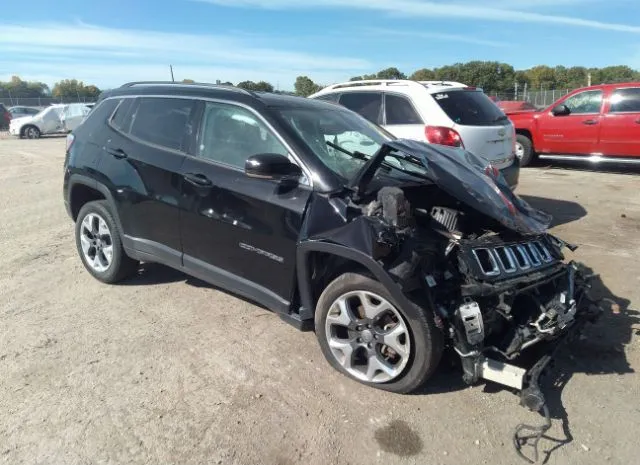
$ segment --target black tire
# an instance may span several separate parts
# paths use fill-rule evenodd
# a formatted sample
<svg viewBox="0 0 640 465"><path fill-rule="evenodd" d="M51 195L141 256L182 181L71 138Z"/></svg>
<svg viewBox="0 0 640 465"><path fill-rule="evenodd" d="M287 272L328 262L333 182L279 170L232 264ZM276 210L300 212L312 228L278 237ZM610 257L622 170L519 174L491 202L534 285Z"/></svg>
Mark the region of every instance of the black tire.
<svg viewBox="0 0 640 465"><path fill-rule="evenodd" d="M21 137L24 138L32 139L36 139L40 138L41 134L39 129L35 126L31 125L29 125L22 128L21 133Z"/></svg>
<svg viewBox="0 0 640 465"><path fill-rule="evenodd" d="M84 266L91 275L102 282L111 284L116 283L126 278L132 274L138 269L139 262L128 257L124 250L121 239L121 233L110 209L108 202L104 200L87 202L80 210L76 220L75 234L76 246L82 262ZM105 221L110 233L113 252L111 261L107 269L101 272L94 269L88 262L82 249L81 241L82 227L82 221L90 214L96 214Z"/></svg>
<svg viewBox="0 0 640 465"><path fill-rule="evenodd" d="M315 319L315 332L324 356L335 369L363 384L380 389L397 393L408 393L415 390L424 384L432 375L438 366L441 358L444 346L444 338L442 332L436 327L432 314L429 309L424 309L412 302L408 308L401 308L383 285L379 282L366 276L354 273L345 273L334 280L325 288L320 297L316 308ZM327 316L332 305L339 297L351 291L367 291L375 293L393 305L403 318L411 338L411 348L407 365L399 376L385 383L363 381L353 376L341 366L332 353L327 341L325 324Z"/></svg>
<svg viewBox="0 0 640 465"><path fill-rule="evenodd" d="M520 158L520 167L528 166L533 161L535 154L533 150L533 145L531 139L525 135L521 134L516 134L516 143L520 145L522 149L522 155Z"/></svg>

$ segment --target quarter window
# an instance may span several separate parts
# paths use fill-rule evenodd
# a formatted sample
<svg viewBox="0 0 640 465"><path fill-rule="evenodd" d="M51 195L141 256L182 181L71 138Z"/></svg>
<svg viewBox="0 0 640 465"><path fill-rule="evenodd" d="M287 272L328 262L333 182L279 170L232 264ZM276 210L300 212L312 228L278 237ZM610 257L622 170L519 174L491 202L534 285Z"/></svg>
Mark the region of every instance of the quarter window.
<svg viewBox="0 0 640 465"><path fill-rule="evenodd" d="M636 112L640 113L640 88L626 88L624 89L619 89L615 90L611 97L610 113L629 112Z"/></svg>
<svg viewBox="0 0 640 465"><path fill-rule="evenodd" d="M188 99L158 98L140 98L139 102L133 113L130 134L146 142L175 150L185 150L190 132L190 123L191 113L194 107L194 100Z"/></svg>
<svg viewBox="0 0 640 465"><path fill-rule="evenodd" d="M572 115L573 114L600 113L603 95L601 90L596 90L592 91L587 91L579 93L567 99L564 103L570 110Z"/></svg>
<svg viewBox="0 0 640 465"><path fill-rule="evenodd" d="M382 104L382 93L366 92L353 92L343 94L340 98L340 104L351 110L355 111L370 121L377 124L381 123L380 119Z"/></svg>
<svg viewBox="0 0 640 465"><path fill-rule="evenodd" d="M250 156L263 153L274 153L287 156L289 152L286 148L257 116L248 110L234 105L206 102L204 111L200 143L198 147L198 156L207 159L244 169L245 163Z"/></svg>
<svg viewBox="0 0 640 465"><path fill-rule="evenodd" d="M407 98L395 95L387 94L385 102L386 116L386 125L397 125L422 124L423 122L416 112L411 103Z"/></svg>

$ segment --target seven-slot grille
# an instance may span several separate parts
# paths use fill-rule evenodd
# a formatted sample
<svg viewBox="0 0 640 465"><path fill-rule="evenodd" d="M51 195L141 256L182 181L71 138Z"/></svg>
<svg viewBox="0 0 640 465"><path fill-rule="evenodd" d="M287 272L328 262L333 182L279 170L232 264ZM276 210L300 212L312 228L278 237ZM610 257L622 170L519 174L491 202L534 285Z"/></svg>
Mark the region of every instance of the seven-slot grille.
<svg viewBox="0 0 640 465"><path fill-rule="evenodd" d="M482 274L489 277L494 277L504 274L508 274L524 272L538 268L554 261L554 257L549 250L547 245L539 240L535 240L522 243L496 246L478 247L472 249L472 254Z"/></svg>

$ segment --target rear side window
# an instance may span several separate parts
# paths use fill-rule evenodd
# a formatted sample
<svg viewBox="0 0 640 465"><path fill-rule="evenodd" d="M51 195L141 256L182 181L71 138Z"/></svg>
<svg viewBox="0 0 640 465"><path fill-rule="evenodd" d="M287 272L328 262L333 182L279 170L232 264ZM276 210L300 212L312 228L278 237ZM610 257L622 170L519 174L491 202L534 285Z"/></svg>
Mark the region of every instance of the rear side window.
<svg viewBox="0 0 640 465"><path fill-rule="evenodd" d="M387 94L385 98L386 124L389 125L399 125L420 124L424 123L419 116L408 99L404 97L390 94Z"/></svg>
<svg viewBox="0 0 640 465"><path fill-rule="evenodd" d="M496 124L507 120L503 112L481 91L469 90L453 90L445 92L439 92L432 95L434 99L451 120L455 123L461 125L480 126Z"/></svg>
<svg viewBox="0 0 640 465"><path fill-rule="evenodd" d="M610 113L629 112L636 112L640 113L640 88L626 88L624 89L619 89L615 90L611 97Z"/></svg>
<svg viewBox="0 0 640 465"><path fill-rule="evenodd" d="M339 103L349 109L358 113L365 118L370 121L377 124L381 124L382 93L368 92L359 92L355 93L346 93L341 95Z"/></svg>
<svg viewBox="0 0 640 465"><path fill-rule="evenodd" d="M334 102L338 102L340 95L341 94L335 93L331 94L328 94L316 97L315 98L315 99L320 100Z"/></svg>
<svg viewBox="0 0 640 465"><path fill-rule="evenodd" d="M165 98L140 98L133 112L130 133L133 136L149 143L175 150L186 150L187 137L190 133L190 120L195 101L191 99Z"/></svg>
<svg viewBox="0 0 640 465"><path fill-rule="evenodd" d="M112 116L111 123L114 127L125 133L129 132L131 125L131 115L135 99L131 98L126 98L122 100L118 106L114 115Z"/></svg>

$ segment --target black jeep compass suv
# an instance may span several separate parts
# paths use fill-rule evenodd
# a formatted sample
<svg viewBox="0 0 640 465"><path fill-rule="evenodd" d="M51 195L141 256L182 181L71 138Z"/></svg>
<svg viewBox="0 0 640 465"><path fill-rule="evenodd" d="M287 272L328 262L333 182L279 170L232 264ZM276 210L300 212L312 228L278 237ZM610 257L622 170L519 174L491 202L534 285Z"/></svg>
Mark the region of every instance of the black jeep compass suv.
<svg viewBox="0 0 640 465"><path fill-rule="evenodd" d="M364 383L395 392L413 391L431 376L447 346L459 354L465 382L472 383L483 377L529 393L524 401L540 409L536 377L511 361L532 347L553 345L599 313L585 292L586 283L579 264L564 261L562 241L546 232L550 217L532 208L510 190L502 176L480 157L463 150L396 139L357 114L335 104L309 99L247 91L230 86L133 82L104 94L84 123L68 137L64 174L64 201L75 224L77 250L87 271L103 282L114 283L135 272L139 261L162 263L263 304L300 328L314 327L324 355L336 369Z"/></svg>

